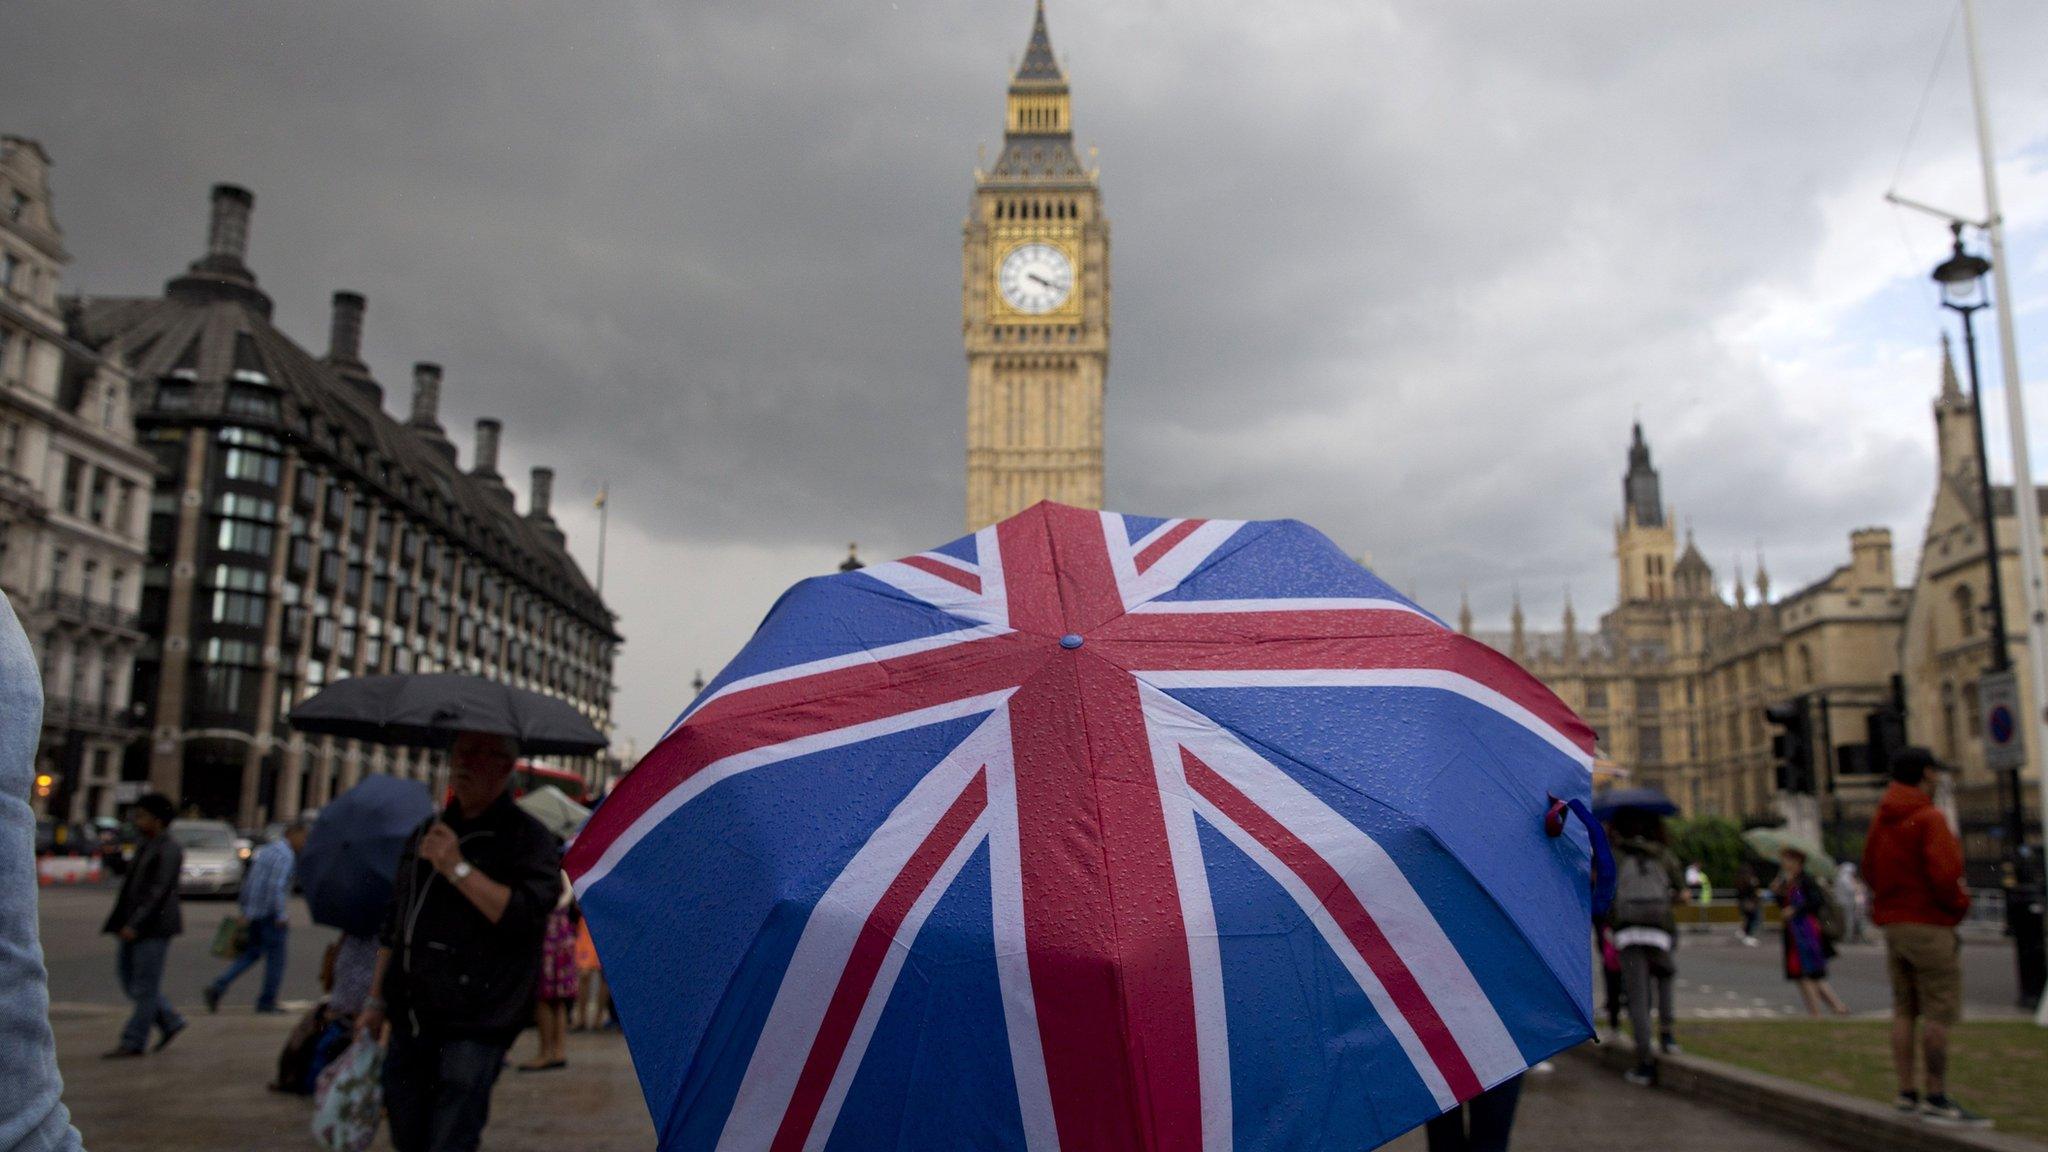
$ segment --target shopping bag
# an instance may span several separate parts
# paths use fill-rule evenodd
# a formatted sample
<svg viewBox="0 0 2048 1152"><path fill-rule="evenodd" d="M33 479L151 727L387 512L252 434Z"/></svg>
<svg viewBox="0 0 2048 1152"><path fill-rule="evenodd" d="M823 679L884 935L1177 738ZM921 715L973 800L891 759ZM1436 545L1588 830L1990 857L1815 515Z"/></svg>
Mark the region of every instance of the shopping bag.
<svg viewBox="0 0 2048 1152"><path fill-rule="evenodd" d="M384 1057L384 1047L365 1036L359 1036L344 1052L320 1073L317 1083L312 1131L316 1144L326 1152L363 1152L373 1142L382 1117L381 1073Z"/></svg>
<svg viewBox="0 0 2048 1152"><path fill-rule="evenodd" d="M222 959L233 959L246 950L250 941L247 926L239 922L237 916L224 916L214 935L211 947L212 956Z"/></svg>

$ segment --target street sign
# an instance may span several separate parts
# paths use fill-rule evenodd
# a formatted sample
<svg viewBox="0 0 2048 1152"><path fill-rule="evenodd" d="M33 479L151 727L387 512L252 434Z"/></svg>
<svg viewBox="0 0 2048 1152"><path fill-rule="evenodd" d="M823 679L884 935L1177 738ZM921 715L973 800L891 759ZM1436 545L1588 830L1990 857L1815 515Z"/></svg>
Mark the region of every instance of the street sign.
<svg viewBox="0 0 2048 1152"><path fill-rule="evenodd" d="M1988 769L1998 771L2023 768L2026 758L2020 718L2023 714L2016 674L2009 672L1986 673L1980 680L1978 687L1981 716L1981 731L1985 744L1985 764Z"/></svg>

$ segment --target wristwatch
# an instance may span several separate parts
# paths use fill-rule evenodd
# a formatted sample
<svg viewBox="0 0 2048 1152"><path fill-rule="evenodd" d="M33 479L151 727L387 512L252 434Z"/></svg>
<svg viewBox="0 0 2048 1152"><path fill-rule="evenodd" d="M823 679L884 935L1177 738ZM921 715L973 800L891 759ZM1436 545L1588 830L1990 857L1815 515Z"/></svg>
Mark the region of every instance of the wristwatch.
<svg viewBox="0 0 2048 1152"><path fill-rule="evenodd" d="M459 860L451 870L452 879L458 883L466 879L475 871L471 864L465 860Z"/></svg>

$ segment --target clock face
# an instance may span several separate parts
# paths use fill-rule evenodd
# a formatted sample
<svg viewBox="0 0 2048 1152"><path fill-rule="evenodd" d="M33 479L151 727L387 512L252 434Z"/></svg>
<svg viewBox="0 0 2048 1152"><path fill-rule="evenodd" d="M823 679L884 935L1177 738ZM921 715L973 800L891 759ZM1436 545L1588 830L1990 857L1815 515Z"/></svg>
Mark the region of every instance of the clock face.
<svg viewBox="0 0 2048 1152"><path fill-rule="evenodd" d="M1060 248L1044 243L1026 243L1011 250L1003 259L999 268L998 283L1004 299L1015 311L1032 315L1040 315L1054 311L1067 301L1072 291L1073 271L1071 261Z"/></svg>

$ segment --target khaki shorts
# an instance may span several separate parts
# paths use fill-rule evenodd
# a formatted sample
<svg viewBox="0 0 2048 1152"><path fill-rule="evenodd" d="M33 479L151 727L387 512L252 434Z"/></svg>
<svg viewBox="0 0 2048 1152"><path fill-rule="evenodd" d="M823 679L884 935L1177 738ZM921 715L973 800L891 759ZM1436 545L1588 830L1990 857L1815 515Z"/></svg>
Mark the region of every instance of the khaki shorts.
<svg viewBox="0 0 2048 1152"><path fill-rule="evenodd" d="M1960 940L1954 928L1921 923L1894 923L1883 926L1895 1017L1924 1019L1932 1023L1955 1024L1960 1018L1962 977L1960 959Z"/></svg>

